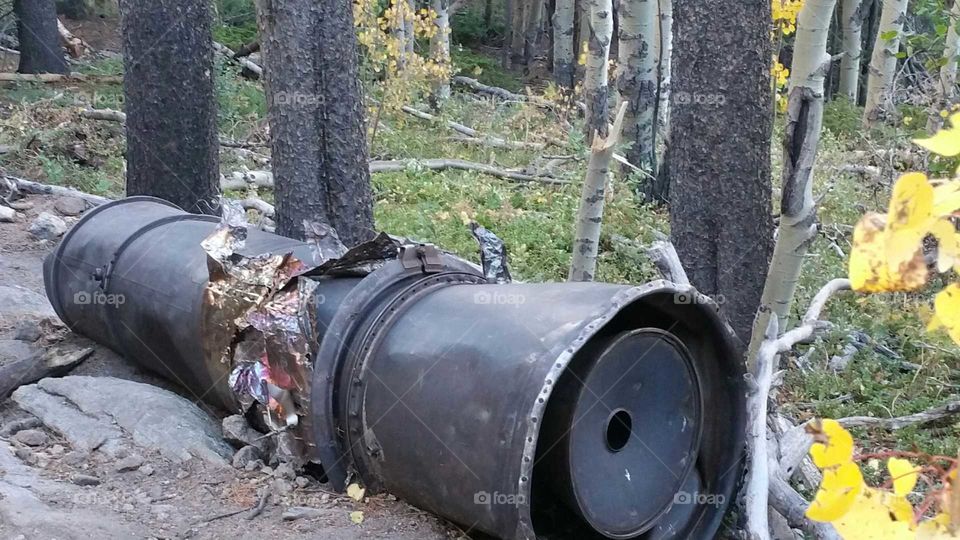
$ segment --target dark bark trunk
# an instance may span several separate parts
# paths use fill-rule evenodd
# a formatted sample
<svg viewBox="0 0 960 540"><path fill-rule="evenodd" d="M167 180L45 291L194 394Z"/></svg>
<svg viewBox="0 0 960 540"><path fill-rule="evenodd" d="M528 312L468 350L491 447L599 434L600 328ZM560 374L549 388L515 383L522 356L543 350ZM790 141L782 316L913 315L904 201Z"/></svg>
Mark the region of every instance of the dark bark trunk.
<svg viewBox="0 0 960 540"><path fill-rule="evenodd" d="M127 143L127 195L151 195L167 200L188 211L218 214L219 178L219 150L213 73L212 12L206 0L123 0L121 7L123 14L124 87Z"/></svg>
<svg viewBox="0 0 960 540"><path fill-rule="evenodd" d="M14 8L18 21L18 36L20 47L20 58L18 71L25 74L48 73L68 73L69 69L60 46L55 0L15 0Z"/></svg>
<svg viewBox="0 0 960 540"><path fill-rule="evenodd" d="M278 234L304 239L304 221L320 221L334 227L345 244L355 245L374 236L373 199L367 162L367 147L361 88L358 76L356 43L353 25L352 3L348 0L288 0L284 2L260 2L258 9L271 132L272 163L274 175Z"/></svg>
<svg viewBox="0 0 960 540"><path fill-rule="evenodd" d="M669 166L671 210L671 235L692 283L703 293L715 298L741 339L749 339L752 322L759 303L772 250L771 183L770 147L772 131L770 88L771 45L769 36L770 18L769 2L758 0L731 2L703 2L699 0L676 0L674 4L674 35Z"/></svg>
<svg viewBox="0 0 960 540"><path fill-rule="evenodd" d="M513 31L512 26L512 16L514 8L514 0L504 0L503 21L504 27L503 32L503 39L501 47L501 66L505 69L509 69L511 60L510 56Z"/></svg>
<svg viewBox="0 0 960 540"><path fill-rule="evenodd" d="M861 73L857 104L864 107L866 103L866 82L869 77L869 66L871 57L879 27L880 16L882 9L882 2L879 0L870 1L871 5L866 23L864 44L861 55Z"/></svg>

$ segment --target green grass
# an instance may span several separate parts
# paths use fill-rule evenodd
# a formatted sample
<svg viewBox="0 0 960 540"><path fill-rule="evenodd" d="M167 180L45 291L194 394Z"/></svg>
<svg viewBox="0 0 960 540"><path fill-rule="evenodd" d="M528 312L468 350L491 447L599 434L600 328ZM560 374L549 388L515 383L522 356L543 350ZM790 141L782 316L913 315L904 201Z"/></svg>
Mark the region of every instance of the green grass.
<svg viewBox="0 0 960 540"><path fill-rule="evenodd" d="M832 330L812 345L802 345L784 360L788 367L799 354L808 354L809 370L789 366L780 396L783 410L801 421L814 416L903 415L929 408L957 396L960 350L943 334L926 332L932 296L941 285L937 283L916 294L840 295L831 301L824 316L834 324ZM374 176L377 227L395 234L431 241L473 260L478 250L466 224L473 219L501 236L508 246L513 275L528 282L564 280L569 262L574 219L585 162L571 160L558 165L553 173L572 182L565 186L520 184L463 171L433 172L412 167L402 172ZM9 110L0 118L0 144L28 145L26 149L0 157L3 167L45 181L111 195L122 194L123 146L120 126L76 118L76 102L122 105L120 85L86 85L67 91L55 85L7 84L0 98ZM860 108L838 100L827 105L815 180L821 230L806 259L794 309L795 319L825 282L845 275L853 225L866 210L884 210L895 171L886 170L878 182L836 172L841 165L859 162L853 151L910 147L909 139L926 123L921 111L903 109L900 120L865 137L860 126ZM614 195L606 208L599 266L599 280L639 284L657 275L639 247L668 229L665 209L641 205L632 194L635 180L617 175L613 182ZM370 154L377 159L455 157L509 168L544 167L543 152L508 150L463 145L451 140L452 132L396 111L383 111ZM565 136L556 119L535 108L455 94L440 115L510 140L537 140L537 135ZM221 134L232 139L261 134L266 107L261 84L240 78L237 66L220 62L216 86ZM928 428L911 428L892 432L857 430L857 441L866 450L895 448L953 455L960 446L960 433L954 423ZM496 59L455 47L454 60L460 71L488 83L518 91L524 86L516 76L501 69ZM878 343L900 353L903 360L921 366L919 370L902 370L899 362L867 349L858 353L846 371L836 374L827 367L830 357L839 354L852 331L863 331ZM80 165L62 151L79 138L100 165ZM84 73L119 74L123 66L114 59L83 67ZM258 166L224 151L221 165L225 172ZM772 151L776 185L780 163L781 117ZM369 86L367 95L377 97L377 87Z"/></svg>

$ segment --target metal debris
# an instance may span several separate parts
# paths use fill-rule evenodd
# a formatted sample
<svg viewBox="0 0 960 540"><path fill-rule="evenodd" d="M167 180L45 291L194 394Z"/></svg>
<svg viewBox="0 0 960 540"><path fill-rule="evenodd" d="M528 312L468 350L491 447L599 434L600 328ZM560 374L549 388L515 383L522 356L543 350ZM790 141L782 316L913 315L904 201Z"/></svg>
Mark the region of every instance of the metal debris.
<svg viewBox="0 0 960 540"><path fill-rule="evenodd" d="M492 232L475 222L470 222L470 229L480 248L480 257L484 275L490 283L504 284L512 282L508 264L508 257L504 242Z"/></svg>

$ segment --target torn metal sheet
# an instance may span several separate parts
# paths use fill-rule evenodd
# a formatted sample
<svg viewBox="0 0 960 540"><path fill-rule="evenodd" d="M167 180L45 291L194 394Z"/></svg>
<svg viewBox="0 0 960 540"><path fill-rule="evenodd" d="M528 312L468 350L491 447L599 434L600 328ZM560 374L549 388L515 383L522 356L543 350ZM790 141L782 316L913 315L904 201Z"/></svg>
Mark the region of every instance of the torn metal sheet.
<svg viewBox="0 0 960 540"><path fill-rule="evenodd" d="M383 265L386 261L396 259L401 245L397 240L385 233L380 233L378 236L349 250L339 258L330 260L319 266L316 271L311 273L317 275L357 276L368 275Z"/></svg>
<svg viewBox="0 0 960 540"><path fill-rule="evenodd" d="M470 222L470 229L480 248L480 256L484 277L492 283L502 284L511 283L512 279L508 266L508 260L506 248L504 242L492 232L475 222Z"/></svg>

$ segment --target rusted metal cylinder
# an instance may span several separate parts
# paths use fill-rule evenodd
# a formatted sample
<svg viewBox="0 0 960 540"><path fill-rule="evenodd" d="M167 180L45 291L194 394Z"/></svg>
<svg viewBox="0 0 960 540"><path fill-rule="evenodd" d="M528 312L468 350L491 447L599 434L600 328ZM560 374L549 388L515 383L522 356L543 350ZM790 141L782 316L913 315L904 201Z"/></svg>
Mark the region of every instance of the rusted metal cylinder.
<svg viewBox="0 0 960 540"><path fill-rule="evenodd" d="M373 491L387 490L412 503L470 528L504 538L712 538L736 490L742 470L746 405L742 363L714 304L691 289L660 281L636 287L598 283L490 284L467 262L422 245L405 247L366 276L301 275L316 282L311 379L300 424L309 427L309 447L335 487L342 490L351 471ZM138 197L97 208L78 223L44 265L46 288L57 313L73 329L190 388L214 405L235 409L238 402L226 380L231 368L203 353L206 336L203 295L208 282L207 256L199 243L219 226L214 218L190 215L157 200ZM251 230L244 249L250 256L292 252L309 263L315 252L307 244Z"/></svg>

